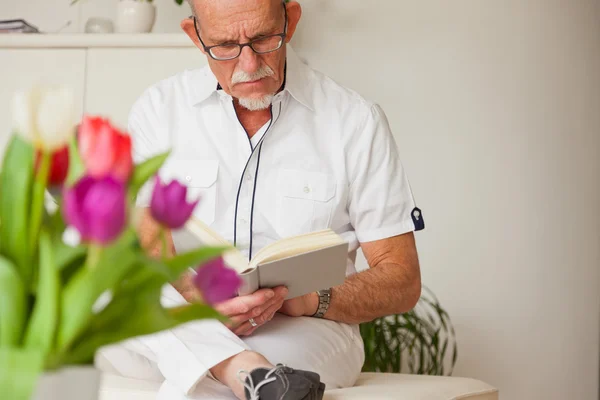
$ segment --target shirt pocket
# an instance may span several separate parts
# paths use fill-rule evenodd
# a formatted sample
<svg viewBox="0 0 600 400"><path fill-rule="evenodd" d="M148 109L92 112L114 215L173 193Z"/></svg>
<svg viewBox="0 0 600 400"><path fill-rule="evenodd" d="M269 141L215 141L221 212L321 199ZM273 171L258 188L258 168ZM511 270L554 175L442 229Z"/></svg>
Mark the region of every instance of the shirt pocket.
<svg viewBox="0 0 600 400"><path fill-rule="evenodd" d="M333 176L320 172L286 169L282 169L278 171L277 188L277 230L282 237L287 237L324 229L330 227L331 218L336 190L336 184Z"/></svg>
<svg viewBox="0 0 600 400"><path fill-rule="evenodd" d="M215 160L176 160L168 160L160 174L163 181L168 182L175 179L187 187L187 201L191 202L199 199L199 202L194 211L194 216L209 225L213 223L215 218L219 163Z"/></svg>

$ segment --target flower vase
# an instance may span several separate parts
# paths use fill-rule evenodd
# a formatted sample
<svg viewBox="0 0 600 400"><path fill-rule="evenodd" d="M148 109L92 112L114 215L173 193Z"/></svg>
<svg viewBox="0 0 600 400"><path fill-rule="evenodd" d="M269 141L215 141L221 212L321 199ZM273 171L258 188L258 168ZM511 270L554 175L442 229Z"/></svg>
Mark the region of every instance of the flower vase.
<svg viewBox="0 0 600 400"><path fill-rule="evenodd" d="M98 400L99 396L100 382L101 372L92 366L87 367L67 367L57 371L44 373L38 380L36 389L32 400Z"/></svg>
<svg viewBox="0 0 600 400"><path fill-rule="evenodd" d="M155 22L156 14L156 8L152 2L141 0L120 0L117 6L117 13L115 27L117 33L150 33Z"/></svg>

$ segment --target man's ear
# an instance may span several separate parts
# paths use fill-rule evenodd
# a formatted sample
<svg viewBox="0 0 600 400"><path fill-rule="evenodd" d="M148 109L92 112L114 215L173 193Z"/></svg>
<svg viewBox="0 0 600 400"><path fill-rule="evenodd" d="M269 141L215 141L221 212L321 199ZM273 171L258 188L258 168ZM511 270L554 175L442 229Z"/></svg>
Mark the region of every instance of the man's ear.
<svg viewBox="0 0 600 400"><path fill-rule="evenodd" d="M190 17L181 21L180 26L181 28L199 49L205 54L206 54L203 46L199 39L195 29L194 22L194 17Z"/></svg>
<svg viewBox="0 0 600 400"><path fill-rule="evenodd" d="M286 43L289 43L293 37L297 26L301 18L302 13L302 9L300 5L297 1L291 1L286 4L288 19L288 26L286 39Z"/></svg>

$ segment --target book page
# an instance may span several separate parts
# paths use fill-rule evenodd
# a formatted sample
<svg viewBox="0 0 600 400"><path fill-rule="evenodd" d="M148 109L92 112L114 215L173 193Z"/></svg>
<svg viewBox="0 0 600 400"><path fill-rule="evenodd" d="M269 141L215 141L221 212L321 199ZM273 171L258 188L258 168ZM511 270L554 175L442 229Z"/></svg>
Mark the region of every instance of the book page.
<svg viewBox="0 0 600 400"><path fill-rule="evenodd" d="M344 243L343 239L332 230L328 229L283 239L266 246L255 255L248 266L254 268L261 264L316 250L332 246L337 244Z"/></svg>

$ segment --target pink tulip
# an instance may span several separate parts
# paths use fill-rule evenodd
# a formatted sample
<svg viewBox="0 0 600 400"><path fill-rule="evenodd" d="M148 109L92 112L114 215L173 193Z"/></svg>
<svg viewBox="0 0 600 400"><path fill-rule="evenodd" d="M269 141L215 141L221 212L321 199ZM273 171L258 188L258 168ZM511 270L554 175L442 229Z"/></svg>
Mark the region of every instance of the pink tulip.
<svg viewBox="0 0 600 400"><path fill-rule="evenodd" d="M171 229L177 229L183 226L191 216L199 200L192 203L186 202L187 191L187 187L174 180L167 185L163 185L158 177L155 177L155 184L151 200L150 208L152 217L162 225Z"/></svg>
<svg viewBox="0 0 600 400"><path fill-rule="evenodd" d="M84 241L92 241L104 245L108 244L118 237L126 225L126 189L124 183L110 177L98 179L86 175L72 188L66 189L63 209L65 221L70 225L76 228Z"/></svg>
<svg viewBox="0 0 600 400"><path fill-rule="evenodd" d="M234 297L242 282L237 273L232 269L226 267L222 258L217 258L205 264L197 269L197 274L194 278L194 284L201 292L204 300L208 305L213 305Z"/></svg>
<svg viewBox="0 0 600 400"><path fill-rule="evenodd" d="M79 150L88 174L93 177L100 178L110 175L119 180L123 181L127 181L132 172L133 166L131 151L132 145L130 136L118 130L111 125L109 121L98 117L91 117L85 116L79 128L78 138Z"/></svg>

